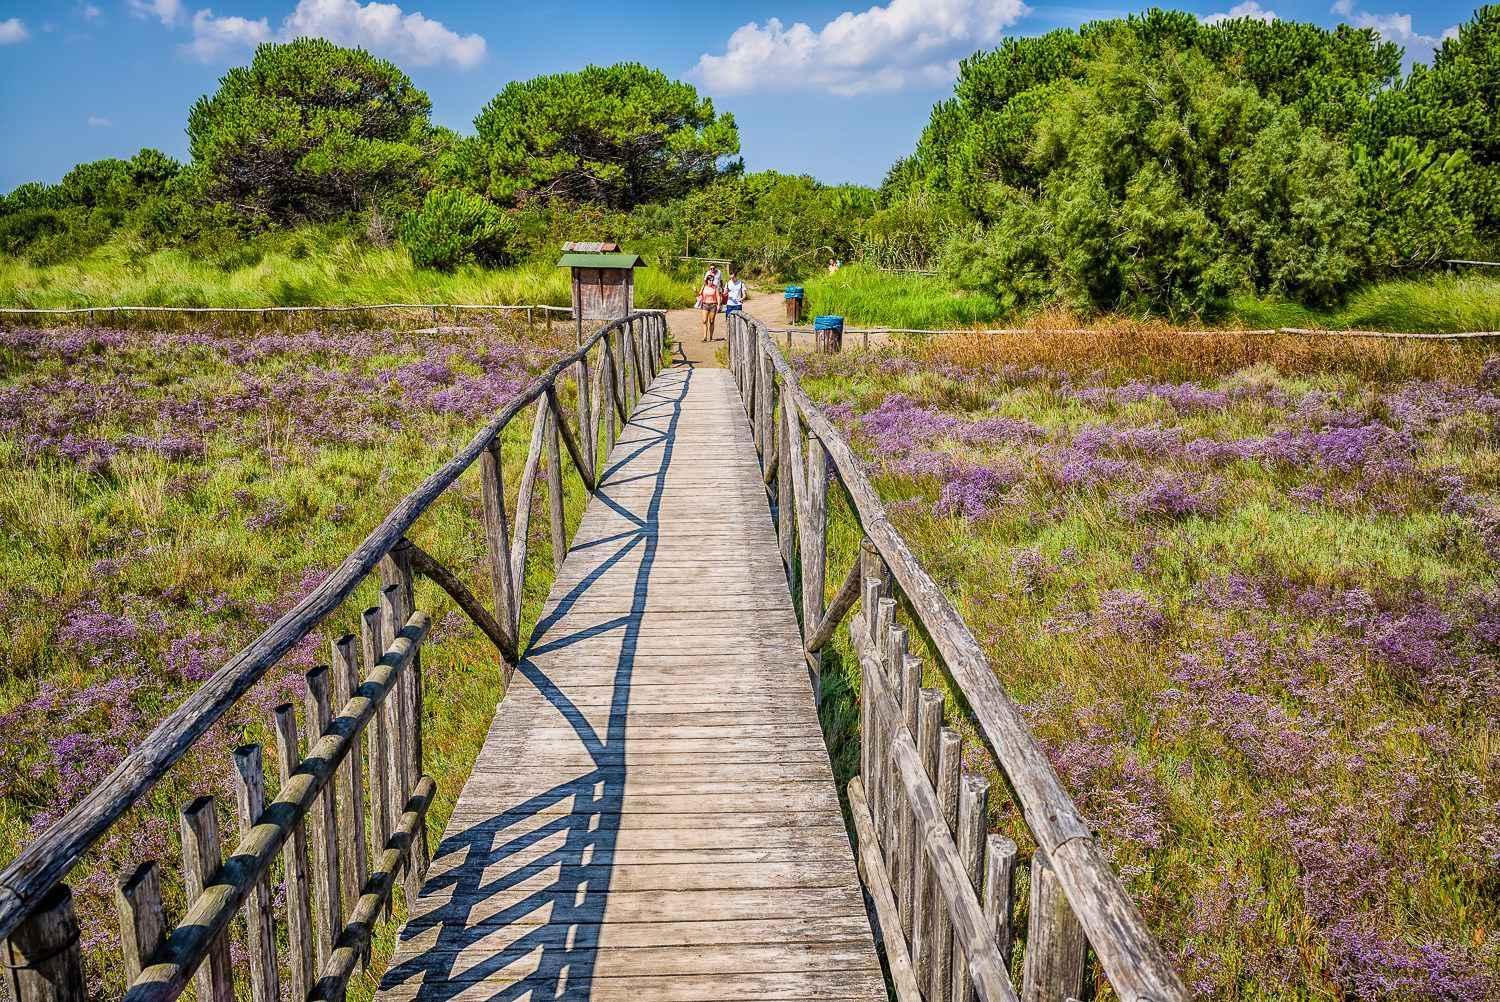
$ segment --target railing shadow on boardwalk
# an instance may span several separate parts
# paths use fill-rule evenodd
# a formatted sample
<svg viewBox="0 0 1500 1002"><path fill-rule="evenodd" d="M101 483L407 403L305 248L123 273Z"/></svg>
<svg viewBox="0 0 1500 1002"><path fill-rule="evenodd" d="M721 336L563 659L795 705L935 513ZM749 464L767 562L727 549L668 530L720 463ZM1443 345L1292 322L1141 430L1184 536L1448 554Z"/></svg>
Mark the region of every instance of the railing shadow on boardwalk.
<svg viewBox="0 0 1500 1002"><path fill-rule="evenodd" d="M437 935L425 952L389 970L381 982L383 992L420 978L420 997L435 1002L452 998L473 983L516 968L515 982L489 996L495 1002L526 997L536 1000L574 997L587 990L593 974L612 870L627 777L625 745L632 673L658 540L659 510L682 408L692 376L691 366L676 366L645 395L628 424L646 436L615 447L627 450L604 469L598 499L636 528L573 546L571 551L612 544L616 549L558 601L556 608L539 622L530 648L518 668L576 733L593 764L587 772L441 842L434 860L461 854L462 863L428 880L423 894L442 894L452 903L409 921L404 936ZM607 726L603 737L538 665L534 658L617 630L621 635ZM640 560L630 612L567 634L552 636L552 631L608 570L640 548ZM556 880L471 927L471 906L555 870ZM634 513L607 496L603 488L653 476L656 482L644 513ZM462 953L504 928L528 921L536 923L478 962L456 971ZM510 869L503 864L541 842L561 835L560 847ZM611 480L658 446L661 455L653 473ZM570 801L569 810L534 826L525 824ZM520 967L540 951L534 971Z"/></svg>

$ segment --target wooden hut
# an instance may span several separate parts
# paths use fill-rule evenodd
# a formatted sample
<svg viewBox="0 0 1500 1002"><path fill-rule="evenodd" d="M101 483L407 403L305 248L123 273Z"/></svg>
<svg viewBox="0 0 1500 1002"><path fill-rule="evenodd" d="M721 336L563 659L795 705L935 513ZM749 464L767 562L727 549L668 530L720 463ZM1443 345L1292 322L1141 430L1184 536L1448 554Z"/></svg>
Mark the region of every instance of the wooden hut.
<svg viewBox="0 0 1500 1002"><path fill-rule="evenodd" d="M635 310L633 270L644 264L638 255L621 251L618 244L610 242L567 242L557 266L571 269L573 310L579 322L615 320Z"/></svg>

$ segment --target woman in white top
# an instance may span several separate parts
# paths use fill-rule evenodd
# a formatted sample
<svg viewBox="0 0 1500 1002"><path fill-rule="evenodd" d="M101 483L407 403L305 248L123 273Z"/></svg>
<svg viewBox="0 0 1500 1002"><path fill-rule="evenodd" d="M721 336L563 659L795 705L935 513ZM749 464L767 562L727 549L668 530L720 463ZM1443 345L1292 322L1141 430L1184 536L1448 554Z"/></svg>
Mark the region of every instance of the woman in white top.
<svg viewBox="0 0 1500 1002"><path fill-rule="evenodd" d="M742 311L747 292L745 283L738 277L737 272L731 271L728 284L725 289L726 302L725 311L726 317L731 314L738 313Z"/></svg>

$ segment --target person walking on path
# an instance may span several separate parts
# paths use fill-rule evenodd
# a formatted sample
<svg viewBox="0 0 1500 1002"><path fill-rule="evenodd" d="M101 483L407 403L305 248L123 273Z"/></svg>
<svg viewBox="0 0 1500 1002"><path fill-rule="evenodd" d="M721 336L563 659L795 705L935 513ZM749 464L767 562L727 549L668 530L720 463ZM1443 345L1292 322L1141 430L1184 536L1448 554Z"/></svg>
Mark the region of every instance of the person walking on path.
<svg viewBox="0 0 1500 1002"><path fill-rule="evenodd" d="M727 317L731 314L742 312L747 292L745 283L739 278L737 272L731 270L729 280L725 288L726 305L724 311Z"/></svg>
<svg viewBox="0 0 1500 1002"><path fill-rule="evenodd" d="M715 265L706 274L697 299L696 306L702 312L703 332L702 341L707 342L714 340L716 318L724 299L724 285L718 269Z"/></svg>

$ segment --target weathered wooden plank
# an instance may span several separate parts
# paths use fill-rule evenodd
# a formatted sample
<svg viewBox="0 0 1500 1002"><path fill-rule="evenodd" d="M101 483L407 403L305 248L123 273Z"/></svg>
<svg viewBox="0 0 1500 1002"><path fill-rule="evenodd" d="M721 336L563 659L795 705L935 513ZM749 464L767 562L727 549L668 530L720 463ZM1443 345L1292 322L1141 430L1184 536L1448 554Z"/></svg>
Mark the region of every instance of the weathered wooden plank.
<svg viewBox="0 0 1500 1002"><path fill-rule="evenodd" d="M184 890L189 903L198 900L208 886L216 880L223 862L214 801L212 797L199 797L185 806L180 813L182 847L184 862ZM196 977L197 998L206 1002L234 1002L234 992L228 937L220 933L209 943Z"/></svg>
<svg viewBox="0 0 1500 1002"><path fill-rule="evenodd" d="M311 813L312 878L315 907L314 921L317 967L321 970L330 956L343 921L339 862L340 854L335 790L331 784L320 793ZM305 675L306 689L305 715L309 729L309 741L314 743L329 731L332 719L328 691L328 668L320 667ZM387 702L395 702L396 693L392 693Z"/></svg>
<svg viewBox="0 0 1500 1002"><path fill-rule="evenodd" d="M279 974L269 879L264 877L255 884L245 901L244 916L246 921L252 996L253 1002L280 1002ZM259 745L251 744L238 747L232 754L240 837L245 837L259 821L265 805L265 791L261 749Z"/></svg>
<svg viewBox="0 0 1500 1002"><path fill-rule="evenodd" d="M116 910L120 918L122 955L126 984L132 983L149 963L164 939L167 927L161 896L159 870L154 860L140 864L117 882L115 893Z"/></svg>
<svg viewBox="0 0 1500 1002"><path fill-rule="evenodd" d="M84 980L79 942L80 931L73 905L71 890L63 883L50 889L35 909L4 942L2 951L6 978L13 1002L84 1002L91 997Z"/></svg>
<svg viewBox="0 0 1500 1002"><path fill-rule="evenodd" d="M284 853L290 983L293 999L305 999L314 982L314 938L310 906L311 894L307 869L306 824L300 821L292 826ZM272 712L277 736L277 750L282 790L287 787L302 757L294 706L283 703ZM377 810L375 814L375 826L378 830L384 814Z"/></svg>

